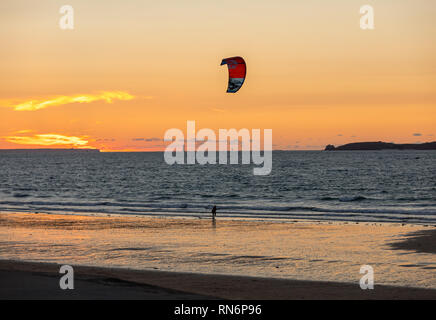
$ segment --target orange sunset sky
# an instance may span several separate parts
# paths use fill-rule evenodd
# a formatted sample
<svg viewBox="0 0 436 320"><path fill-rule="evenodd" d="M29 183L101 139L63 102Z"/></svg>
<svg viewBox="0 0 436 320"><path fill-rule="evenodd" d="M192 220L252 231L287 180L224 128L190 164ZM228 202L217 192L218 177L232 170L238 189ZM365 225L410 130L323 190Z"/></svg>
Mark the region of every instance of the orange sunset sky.
<svg viewBox="0 0 436 320"><path fill-rule="evenodd" d="M179 128L186 132L186 120L195 120L198 128L222 128L273 129L274 149L302 150L307 149L323 149L327 143L340 144L359 141L423 142L436 140L436 2L432 0L309 0L289 1L267 0L212 1L168 0L157 1L49 0L2 0L0 4L0 148L98 148L104 151L151 151L165 149L162 140L166 129ZM244 85L237 94L226 94L228 72L226 66L220 66L221 59L238 55L247 61L247 77ZM375 12L375 30L361 30L359 26L359 7L366 4L373 5ZM59 29L60 7L66 3L74 8L74 30Z"/></svg>

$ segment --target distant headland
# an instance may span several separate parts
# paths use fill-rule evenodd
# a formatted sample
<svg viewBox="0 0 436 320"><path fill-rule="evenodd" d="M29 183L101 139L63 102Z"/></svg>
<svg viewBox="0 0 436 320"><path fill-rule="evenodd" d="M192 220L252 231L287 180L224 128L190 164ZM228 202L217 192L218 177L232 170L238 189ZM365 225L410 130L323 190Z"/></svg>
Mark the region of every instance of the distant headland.
<svg viewBox="0 0 436 320"><path fill-rule="evenodd" d="M7 153L17 152L21 153L28 152L40 152L61 153L98 153L101 151L98 149L60 149L48 148L44 148L42 149L0 149L0 152L9 152Z"/></svg>
<svg viewBox="0 0 436 320"><path fill-rule="evenodd" d="M333 145L328 145L325 147L325 151L355 151L362 150L360 151L371 150L436 150L436 142L430 142L418 144L399 144L383 142L379 141L380 142L365 142L351 143L336 147Z"/></svg>

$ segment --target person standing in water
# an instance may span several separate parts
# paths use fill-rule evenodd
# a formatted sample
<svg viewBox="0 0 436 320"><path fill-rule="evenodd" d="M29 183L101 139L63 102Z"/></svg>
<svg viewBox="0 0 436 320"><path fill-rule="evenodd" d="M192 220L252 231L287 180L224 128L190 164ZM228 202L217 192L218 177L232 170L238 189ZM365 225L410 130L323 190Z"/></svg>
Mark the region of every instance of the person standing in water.
<svg viewBox="0 0 436 320"><path fill-rule="evenodd" d="M214 206L211 212L212 212L212 219L215 220L216 216L216 211L217 209L215 205Z"/></svg>

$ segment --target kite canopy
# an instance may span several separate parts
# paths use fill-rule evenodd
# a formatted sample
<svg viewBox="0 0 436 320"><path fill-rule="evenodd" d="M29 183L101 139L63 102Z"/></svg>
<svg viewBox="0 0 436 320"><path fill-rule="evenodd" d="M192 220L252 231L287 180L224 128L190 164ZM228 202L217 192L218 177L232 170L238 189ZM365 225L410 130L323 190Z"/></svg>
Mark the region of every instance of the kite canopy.
<svg viewBox="0 0 436 320"><path fill-rule="evenodd" d="M227 64L229 73L229 79L228 84L227 93L236 93L240 89L244 82L246 75L246 63L242 57L233 57L227 58L222 60L221 65Z"/></svg>

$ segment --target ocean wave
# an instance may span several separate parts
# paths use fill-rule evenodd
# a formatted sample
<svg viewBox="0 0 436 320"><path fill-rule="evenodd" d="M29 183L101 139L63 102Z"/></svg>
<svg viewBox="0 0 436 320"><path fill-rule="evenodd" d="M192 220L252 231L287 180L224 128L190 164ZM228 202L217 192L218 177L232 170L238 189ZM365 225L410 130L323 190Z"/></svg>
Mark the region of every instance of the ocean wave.
<svg viewBox="0 0 436 320"><path fill-rule="evenodd" d="M30 194L20 193L15 193L14 192L13 197L18 198L23 198L32 196Z"/></svg>
<svg viewBox="0 0 436 320"><path fill-rule="evenodd" d="M346 212L342 213L338 212L332 212L328 213L324 212L264 212L240 211L235 211L231 212L227 211L219 212L219 217L226 218L251 219L256 219L301 220L315 220L361 222L378 222L401 223L412 223L436 225L436 214L423 216L409 215L370 214ZM18 210L25 212L54 213L77 214L126 214L150 216L188 217L210 217L210 212L192 212L173 209L156 208L145 211L132 209L127 211L92 209L74 208L62 209L49 207L51 208L28 209ZM0 207L0 211L17 211L17 208L9 208Z"/></svg>
<svg viewBox="0 0 436 320"><path fill-rule="evenodd" d="M320 200L325 201L331 201L350 202L367 200L379 200L377 199L367 198L367 197L359 195L360 196L352 196L336 197L332 197L328 196L320 198Z"/></svg>
<svg viewBox="0 0 436 320"><path fill-rule="evenodd" d="M348 202L361 201L369 199L363 196L352 196L350 197L345 197L339 198L339 201L344 202Z"/></svg>
<svg viewBox="0 0 436 320"><path fill-rule="evenodd" d="M388 220L396 220L400 221L413 217L428 221L427 217L436 219L436 205L423 207L352 207L304 205L287 205L283 204L279 205L246 205L242 203L234 203L217 205L220 215L225 214L230 217L233 216L247 215L252 217L256 217L261 215L287 217L291 218L300 215L318 217L356 217L360 216L362 219L371 220L371 218L384 218ZM0 201L0 210L6 211L57 212L78 212L128 214L164 213L193 214L209 214L211 208L211 204L197 203L193 202L189 203L162 202L158 203L152 202L133 202L129 203L123 202L100 201L92 202L75 202L29 201Z"/></svg>

